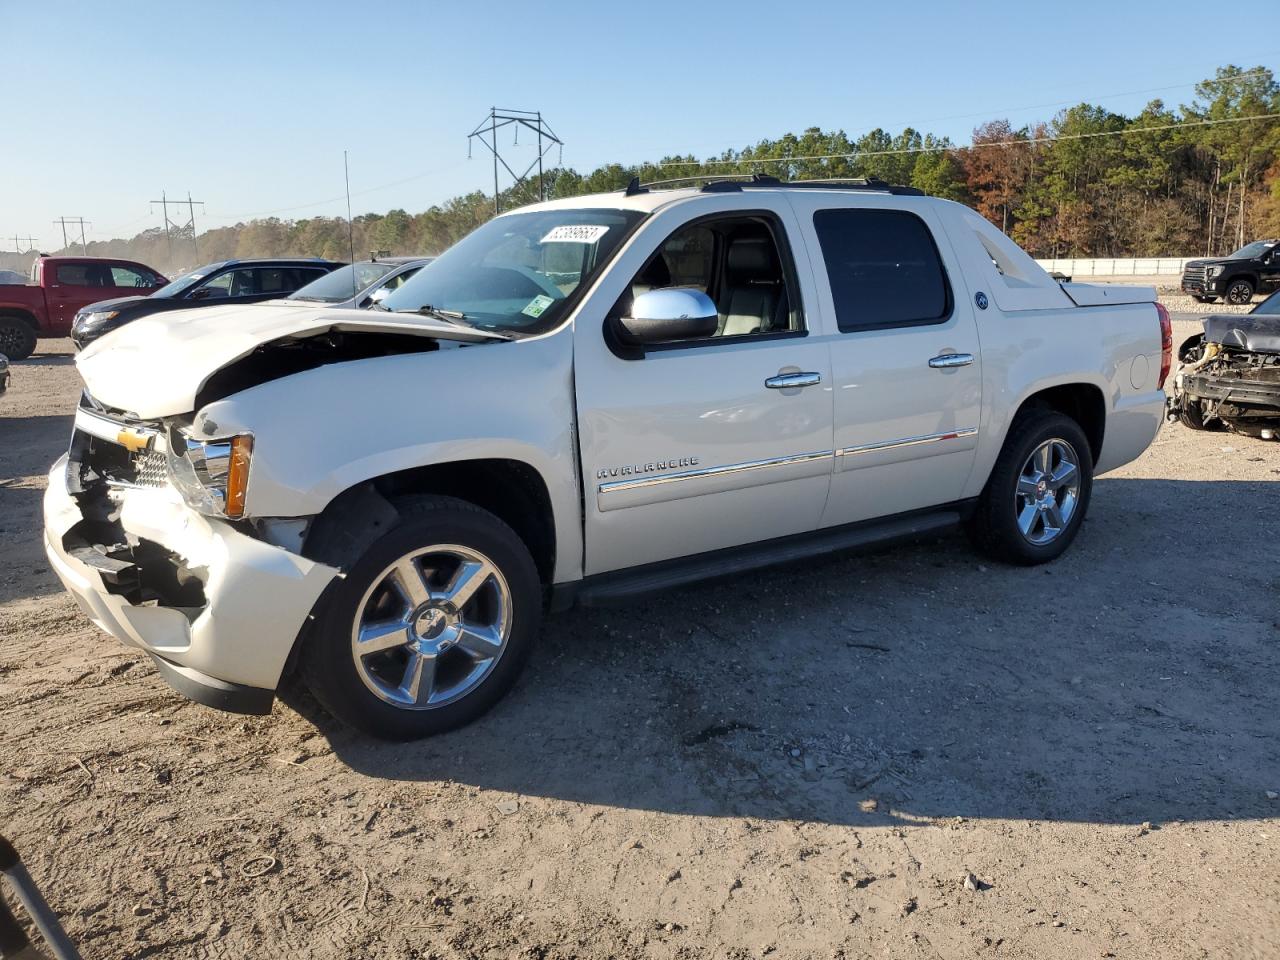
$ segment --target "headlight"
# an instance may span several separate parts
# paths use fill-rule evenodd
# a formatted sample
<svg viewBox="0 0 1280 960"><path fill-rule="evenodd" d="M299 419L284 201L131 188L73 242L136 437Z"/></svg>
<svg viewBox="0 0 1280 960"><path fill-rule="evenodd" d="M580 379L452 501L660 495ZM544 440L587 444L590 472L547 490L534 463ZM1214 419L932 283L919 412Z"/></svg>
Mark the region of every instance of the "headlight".
<svg viewBox="0 0 1280 960"><path fill-rule="evenodd" d="M86 324L96 324L111 320L117 316L120 311L116 310L104 310L78 314L77 320Z"/></svg>
<svg viewBox="0 0 1280 960"><path fill-rule="evenodd" d="M1207 271L1207 277L1211 278L1215 278L1221 275L1224 271L1225 267L1221 265L1216 265L1214 266L1210 266Z"/></svg>
<svg viewBox="0 0 1280 960"><path fill-rule="evenodd" d="M225 439L197 440L180 428L170 446L170 472L175 484L190 506L202 512L237 519L243 516L252 451L253 439L252 434L241 434Z"/></svg>

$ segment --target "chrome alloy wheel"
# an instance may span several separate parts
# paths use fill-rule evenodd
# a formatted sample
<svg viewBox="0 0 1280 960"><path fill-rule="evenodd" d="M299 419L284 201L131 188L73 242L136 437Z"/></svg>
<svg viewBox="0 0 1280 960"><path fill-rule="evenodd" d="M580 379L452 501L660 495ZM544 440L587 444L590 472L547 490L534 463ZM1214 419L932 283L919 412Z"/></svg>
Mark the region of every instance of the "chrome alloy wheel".
<svg viewBox="0 0 1280 960"><path fill-rule="evenodd" d="M489 675L504 652L511 630L512 596L504 576L488 558L467 546L444 544L417 550L400 558L379 574L360 602L351 635L351 652L357 672L365 686L379 699L405 710L426 710L453 702L469 694Z"/></svg>
<svg viewBox="0 0 1280 960"><path fill-rule="evenodd" d="M1017 485L1014 508L1019 529L1026 540L1036 546L1048 544L1057 538L1069 524L1078 506L1081 474L1077 455L1070 443L1054 437L1043 442L1033 451L1021 470Z"/></svg>

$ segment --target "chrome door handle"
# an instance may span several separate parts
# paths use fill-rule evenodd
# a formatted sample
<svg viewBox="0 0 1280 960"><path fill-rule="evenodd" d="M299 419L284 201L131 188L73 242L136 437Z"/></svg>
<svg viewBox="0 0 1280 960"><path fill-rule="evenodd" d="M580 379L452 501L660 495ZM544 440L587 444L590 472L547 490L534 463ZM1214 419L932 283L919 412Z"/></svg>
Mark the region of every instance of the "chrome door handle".
<svg viewBox="0 0 1280 960"><path fill-rule="evenodd" d="M780 374L768 378L763 382L768 389L784 389L810 386L819 384L821 380L820 374L816 372L798 372L794 373Z"/></svg>
<svg viewBox="0 0 1280 960"><path fill-rule="evenodd" d="M940 369L947 369L971 365L974 361L974 355L966 353L953 353L951 354L944 354L931 358L928 362L929 368Z"/></svg>

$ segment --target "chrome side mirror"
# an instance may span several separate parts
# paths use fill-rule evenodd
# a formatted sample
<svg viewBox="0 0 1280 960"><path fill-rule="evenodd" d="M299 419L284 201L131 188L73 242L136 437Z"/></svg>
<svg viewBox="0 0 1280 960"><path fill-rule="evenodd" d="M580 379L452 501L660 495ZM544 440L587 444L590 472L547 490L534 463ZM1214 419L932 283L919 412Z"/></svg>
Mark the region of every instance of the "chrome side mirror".
<svg viewBox="0 0 1280 960"><path fill-rule="evenodd" d="M629 316L620 319L620 324L627 338L636 343L656 343L714 336L719 322L717 307L707 294L694 288L663 288L649 291L636 296Z"/></svg>

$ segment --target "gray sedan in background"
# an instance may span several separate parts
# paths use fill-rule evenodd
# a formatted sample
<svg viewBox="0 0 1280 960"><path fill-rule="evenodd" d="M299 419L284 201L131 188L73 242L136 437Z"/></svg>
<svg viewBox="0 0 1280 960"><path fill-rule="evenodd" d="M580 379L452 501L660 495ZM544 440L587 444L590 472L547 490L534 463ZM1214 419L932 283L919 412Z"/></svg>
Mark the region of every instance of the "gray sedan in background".
<svg viewBox="0 0 1280 960"><path fill-rule="evenodd" d="M389 257L356 262L339 268L312 282L301 287L282 300L271 301L277 304L307 302L321 303L338 308L369 308L397 288L433 259L429 257Z"/></svg>

